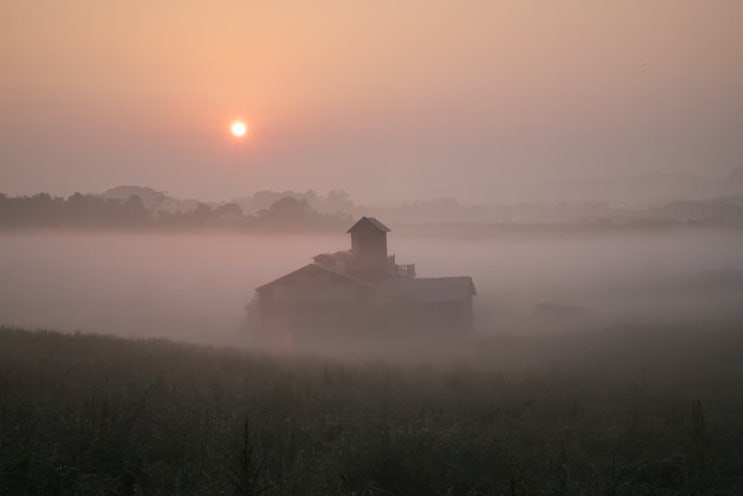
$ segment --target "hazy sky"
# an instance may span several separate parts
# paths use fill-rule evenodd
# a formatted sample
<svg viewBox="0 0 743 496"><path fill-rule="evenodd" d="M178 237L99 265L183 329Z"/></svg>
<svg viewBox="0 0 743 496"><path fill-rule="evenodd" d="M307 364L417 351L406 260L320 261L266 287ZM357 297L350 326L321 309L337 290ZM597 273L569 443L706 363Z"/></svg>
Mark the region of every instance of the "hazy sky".
<svg viewBox="0 0 743 496"><path fill-rule="evenodd" d="M624 176L649 172L712 174L743 166L743 7L741 0L543 1L258 1L129 0L117 3L97 0L1 0L0 5L0 191L14 194L100 191L120 184L146 185L181 196L223 200L262 189L347 189L357 200L383 202L448 195L478 201L497 201L499 194L563 178ZM240 141L227 133L231 119L245 118L251 131Z"/></svg>

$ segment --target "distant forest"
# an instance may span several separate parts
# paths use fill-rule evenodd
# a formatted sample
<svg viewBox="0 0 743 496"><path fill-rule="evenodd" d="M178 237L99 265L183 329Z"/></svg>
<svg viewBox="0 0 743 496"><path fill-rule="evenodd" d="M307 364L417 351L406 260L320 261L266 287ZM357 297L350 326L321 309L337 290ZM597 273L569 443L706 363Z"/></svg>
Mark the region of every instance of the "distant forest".
<svg viewBox="0 0 743 496"><path fill-rule="evenodd" d="M239 204L231 202L213 206L199 201L191 208L180 210L155 210L148 207L139 195L133 194L126 199L108 198L98 195L75 193L67 198L55 197L45 193L13 198L0 193L0 226L8 228L79 228L112 229L182 229L205 228L305 230L337 230L351 224L352 217L345 214L323 214L311 208L307 200L290 197L282 197L254 214L245 214Z"/></svg>
<svg viewBox="0 0 743 496"><path fill-rule="evenodd" d="M346 191L331 191L325 196L310 190L305 192L285 191L259 191L249 196L222 203L206 203L191 199L178 199L150 188L135 186L120 186L99 194L74 194L66 198L42 193L30 196L12 197L0 193L0 228L167 229L197 229L212 228L240 230L311 231L338 231L347 227L361 215L373 215L391 224L409 226L408 232L422 233L430 231L455 235L480 235L494 231L506 232L510 229L553 229L576 228L582 229L645 228L673 225L726 227L743 228L743 196L718 197L709 199L676 201L653 206L637 207L611 205L607 202L465 205L454 199L446 198L410 202L395 206L383 205L357 206Z"/></svg>

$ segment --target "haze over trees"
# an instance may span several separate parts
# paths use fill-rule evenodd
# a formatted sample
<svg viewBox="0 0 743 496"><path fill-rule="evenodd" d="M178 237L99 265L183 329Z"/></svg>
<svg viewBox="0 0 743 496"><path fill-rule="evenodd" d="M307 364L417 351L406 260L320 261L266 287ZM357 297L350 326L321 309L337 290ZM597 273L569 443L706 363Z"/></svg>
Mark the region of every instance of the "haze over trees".
<svg viewBox="0 0 743 496"><path fill-rule="evenodd" d="M727 227L743 227L743 196L738 195L692 200L679 200L642 207L633 207L605 202L514 204L465 204L452 198L413 201L397 205L364 206L356 204L346 191L331 191L325 196L310 190L305 192L285 191L260 191L249 196L222 203L207 203L192 199L179 199L147 187L121 186L99 194L75 194L65 198L42 193L30 196L12 197L0 193L0 227L68 227L98 229L191 229L212 228L258 230L320 231L347 228L355 218L365 215L375 215L393 224L426 224L464 235L468 234L467 226L491 224L502 231L510 226L539 225L563 227L580 226L597 228L681 225Z"/></svg>
<svg viewBox="0 0 743 496"><path fill-rule="evenodd" d="M30 196L12 198L0 193L0 227L10 227L120 229L185 229L200 228L321 230L341 228L351 222L351 216L342 214L324 214L314 210L306 199L289 196L281 197L253 214L245 214L240 206L234 202L212 205L200 202L186 202L183 210L157 208L165 204L172 206L178 203L162 195L153 199L152 195L145 195L146 201L137 193L124 198L119 198L109 195L75 194L67 198L55 197L45 193Z"/></svg>

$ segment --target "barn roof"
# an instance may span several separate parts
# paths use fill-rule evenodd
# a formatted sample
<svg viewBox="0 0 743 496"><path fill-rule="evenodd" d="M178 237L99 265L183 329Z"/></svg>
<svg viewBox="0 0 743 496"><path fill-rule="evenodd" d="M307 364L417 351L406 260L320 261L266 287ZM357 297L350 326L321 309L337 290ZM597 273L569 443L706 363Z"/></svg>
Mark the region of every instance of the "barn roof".
<svg viewBox="0 0 743 496"><path fill-rule="evenodd" d="M432 302L461 301L477 294L472 278L467 276L459 277L417 278L397 278L386 280L379 285L379 289L385 293L407 296L419 301Z"/></svg>
<svg viewBox="0 0 743 496"><path fill-rule="evenodd" d="M368 217L364 216L355 223L352 227L348 229L347 234L355 230L359 227L366 224L371 224L373 227L382 232L390 232L391 230L377 219L373 217Z"/></svg>
<svg viewBox="0 0 743 496"><path fill-rule="evenodd" d="M256 288L256 291L260 291L277 283L280 283L289 280L300 272L305 272L311 270L320 270L345 279L352 283L368 287L373 286L370 283L347 273L335 270L327 266L315 263L310 263L277 279L262 285Z"/></svg>

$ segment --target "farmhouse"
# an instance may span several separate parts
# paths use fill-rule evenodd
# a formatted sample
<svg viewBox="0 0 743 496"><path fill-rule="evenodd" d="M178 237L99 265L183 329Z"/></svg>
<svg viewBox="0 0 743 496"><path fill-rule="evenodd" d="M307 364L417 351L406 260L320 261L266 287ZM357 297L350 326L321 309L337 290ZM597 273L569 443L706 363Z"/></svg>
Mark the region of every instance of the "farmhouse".
<svg viewBox="0 0 743 496"><path fill-rule="evenodd" d="M347 231L351 236L351 250L320 254L312 258L313 262L257 288L255 301L262 328L267 331L276 330L282 331L379 332L386 330L403 331L460 331L473 329L472 302L476 292L471 276L423 278L416 277L415 264L396 264L395 255L388 255L387 234L391 230L374 217L363 217Z"/></svg>

